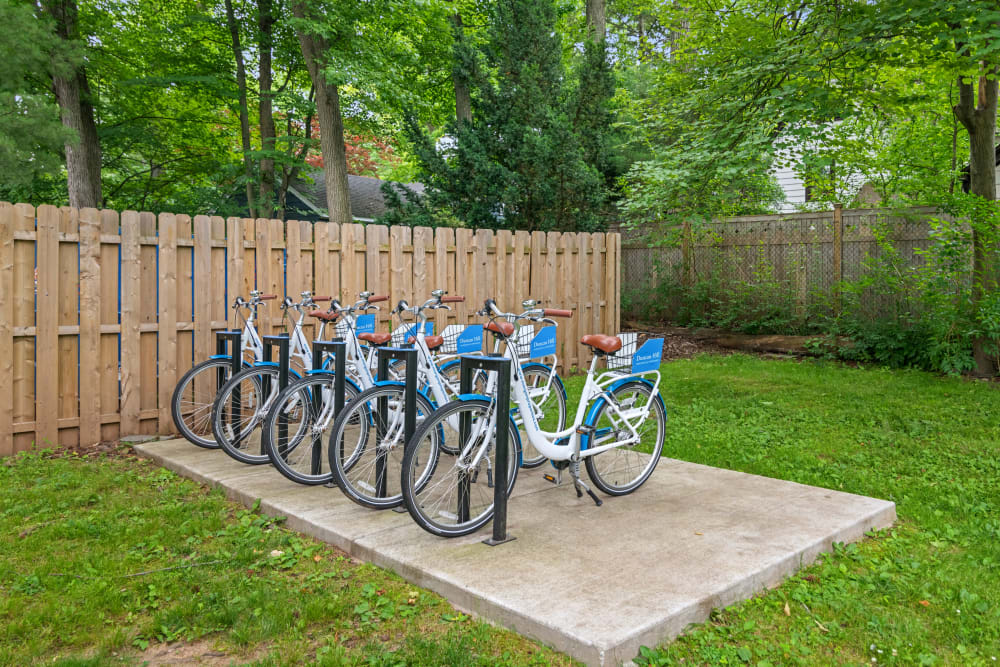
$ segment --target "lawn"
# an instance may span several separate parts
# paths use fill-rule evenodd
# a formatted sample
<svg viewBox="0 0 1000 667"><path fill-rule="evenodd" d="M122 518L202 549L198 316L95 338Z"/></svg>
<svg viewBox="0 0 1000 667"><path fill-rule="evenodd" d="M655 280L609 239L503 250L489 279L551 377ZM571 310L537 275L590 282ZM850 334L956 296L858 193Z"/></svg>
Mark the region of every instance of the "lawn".
<svg viewBox="0 0 1000 667"><path fill-rule="evenodd" d="M37 455L19 456L0 465L0 665L48 664L79 665L203 660L211 664L300 664L314 661L324 665L479 665L570 664L569 659L512 633L466 617L438 596L371 565L356 563L334 548L282 528L280 521L248 510L148 462L126 456L49 458Z"/></svg>
<svg viewBox="0 0 1000 667"><path fill-rule="evenodd" d="M996 664L1000 646L1000 386L921 373L851 368L828 362L772 360L736 355L706 356L664 364L662 391L670 416L664 454L677 458L895 500L900 518L897 527L841 549L767 594L724 610L668 646L646 649L639 660L651 664ZM0 663L104 662L151 659L171 645L222 662L292 663L315 659L331 664L566 664L568 659L513 634L464 617L436 596L372 566L356 564L329 547L282 529L277 521L239 508L221 497L154 466L128 457L46 458L32 454L0 464ZM567 379L570 395L579 393L583 378Z"/></svg>

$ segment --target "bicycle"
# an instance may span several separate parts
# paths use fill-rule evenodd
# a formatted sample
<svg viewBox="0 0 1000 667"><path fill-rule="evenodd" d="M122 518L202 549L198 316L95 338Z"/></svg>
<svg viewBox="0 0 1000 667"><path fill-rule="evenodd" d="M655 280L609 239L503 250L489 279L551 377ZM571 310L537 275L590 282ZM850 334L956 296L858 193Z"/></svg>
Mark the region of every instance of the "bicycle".
<svg viewBox="0 0 1000 667"><path fill-rule="evenodd" d="M274 399L274 408L267 411L262 427L262 446L269 460L279 472L292 481L306 485L326 484L333 479L332 473L322 470L323 463L329 459L323 450L328 439L326 433L335 417L333 395L334 372L325 367L317 371L308 371L306 375L289 383ZM362 292L354 306L343 306L335 299L326 313L309 313L330 323L337 322L337 333L342 334L347 354L345 362L345 406L364 389L375 385L375 379L371 371L375 360L375 346L373 340L382 341L385 335L371 332L357 333L357 314L379 309L374 303L388 300L388 296L374 296L369 292ZM369 343L367 354L361 341Z"/></svg>
<svg viewBox="0 0 1000 667"><path fill-rule="evenodd" d="M207 449L215 449L219 447L212 433L211 422L211 409L219 390L232 376L232 363L230 355L216 354L187 371L177 383L171 399L171 411L174 423L181 435L194 444ZM238 295L231 307L235 313L235 321L243 320L240 355L244 358L243 367L248 367L247 356L257 363L263 359L263 345L256 329L257 309L263 302L277 298L276 295L252 291L249 302ZM249 316L241 319L241 307L249 310Z"/></svg>
<svg viewBox="0 0 1000 667"><path fill-rule="evenodd" d="M524 423L527 440L551 461L559 477L546 476L558 484L563 470L568 470L579 498L585 491L598 506L602 502L580 477L580 462L584 463L592 483L607 495L618 496L633 492L649 478L659 461L665 436L666 410L658 390L662 339L649 340L632 355L631 369L608 370L595 379L597 362L621 351L622 341L617 337L590 333L580 340L594 352L573 422L568 428L552 431L542 430L528 407L529 398L515 347L508 344L504 353L512 362L512 400L528 417ZM495 434L500 415L509 415L509 406L497 406L495 396L464 396L439 408L418 427L403 456L400 484L405 505L417 524L432 534L445 537L468 535L486 524L493 516L492 470L496 459ZM451 457L443 453L440 441L441 425L461 419L469 436L450 447L460 453ZM486 327L509 340L516 330L492 300L487 300L482 312L491 319ZM520 444L512 427L507 461L517 461ZM518 467L509 463L510 488ZM437 468L428 471L429 461L433 460ZM481 484L485 471L488 484Z"/></svg>
<svg viewBox="0 0 1000 667"><path fill-rule="evenodd" d="M390 481L397 479L404 441L404 382L384 381L366 389L339 414L331 430L328 452L330 469L339 488L355 502L369 508L384 509L398 506L402 501L401 490L389 487ZM453 381L435 365L431 351L440 349L444 341L442 336L427 335L425 326L427 319L425 311L451 307L447 303L465 301L463 296L448 297L443 290L434 290L430 299L420 306L411 307L402 300L391 313L402 318L402 313L412 313L416 322L415 334L410 341L417 350L418 381L426 387L417 393L417 423L426 419L437 407L457 398L459 390L457 378ZM558 423L565 422L565 392L561 381L553 370L541 364L528 364L522 373L534 379L534 384L549 388L548 395L561 397L547 413L540 407L532 406L532 414L553 419ZM424 462L432 467L434 454ZM456 420L449 428L459 428Z"/></svg>
<svg viewBox="0 0 1000 667"><path fill-rule="evenodd" d="M212 430L216 441L227 454L239 461L249 464L267 463L269 458L263 447L262 437L254 438L278 392L279 364L274 361L256 361L251 365L232 376L219 391L212 404ZM299 314L289 335L289 350L290 360L298 362L299 368L312 369L312 356L310 347L303 332L302 325L309 309L317 305L316 300L309 291L301 293L302 301L296 303L286 296L281 306L286 316L291 309ZM320 320L319 337L323 335L324 328L329 319L322 316L324 311L311 310L308 314ZM289 375L298 378L302 376L294 367L289 367ZM251 453L250 449L259 449L259 454ZM320 297L326 300L330 297Z"/></svg>

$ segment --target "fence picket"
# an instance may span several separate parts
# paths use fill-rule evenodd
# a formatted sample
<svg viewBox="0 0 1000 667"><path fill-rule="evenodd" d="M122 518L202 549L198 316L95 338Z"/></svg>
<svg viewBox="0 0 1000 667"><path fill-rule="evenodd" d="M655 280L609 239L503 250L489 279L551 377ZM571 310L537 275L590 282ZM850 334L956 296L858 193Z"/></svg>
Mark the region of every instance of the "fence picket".
<svg viewBox="0 0 1000 667"><path fill-rule="evenodd" d="M169 213L161 213L158 222L159 274L158 278L159 288L158 355L159 362L158 373L158 412L160 433L174 433L174 428L170 411L170 401L176 380L177 348L176 334L177 320L177 224L176 215Z"/></svg>
<svg viewBox="0 0 1000 667"><path fill-rule="evenodd" d="M192 363L199 363L213 354L212 323L212 301L219 299L215 293L220 285L212 283L212 220L207 216L201 215L194 218L193 276L192 281L193 286L194 348Z"/></svg>
<svg viewBox="0 0 1000 667"><path fill-rule="evenodd" d="M38 304L36 308L36 330L35 343L37 349L56 351L58 346L58 231L60 212L55 206L44 205L39 207L36 234ZM53 418L58 412L57 358L53 360L50 355L45 366L36 368L36 399L35 446L39 448L53 446L58 442L57 420Z"/></svg>
<svg viewBox="0 0 1000 667"><path fill-rule="evenodd" d="M14 380L14 344L13 333L14 311L14 239L15 209L9 202L0 202L0 386L11 388L9 392L0 392L0 457L14 454L14 436L13 432L14 414L13 384Z"/></svg>
<svg viewBox="0 0 1000 667"><path fill-rule="evenodd" d="M121 275L122 279L121 330L120 392L121 414L120 428L122 435L140 434L140 412L141 408L140 385L142 362L141 356L140 309L141 264L140 255L140 215L134 211L124 211L121 217Z"/></svg>
<svg viewBox="0 0 1000 667"><path fill-rule="evenodd" d="M99 319L87 315L100 310L102 268L100 260L101 248L100 239L101 229L99 212L94 208L81 209L79 223L79 276L80 284L78 321L80 326L79 345L79 444L83 446L95 444L101 440L101 408L99 386L99 370L101 337Z"/></svg>
<svg viewBox="0 0 1000 667"><path fill-rule="evenodd" d="M79 346L82 342L77 334L65 333L65 328L80 325L78 301L80 294L81 262L79 236L79 219L81 211L68 207L61 207L58 229L60 237L58 245L59 279L58 292L58 348L45 372L57 372L58 400L58 419L69 422L79 417L79 395L78 390ZM65 442L71 445L78 443L79 429L64 429L57 437L56 442ZM68 241L66 237L77 238L76 242Z"/></svg>

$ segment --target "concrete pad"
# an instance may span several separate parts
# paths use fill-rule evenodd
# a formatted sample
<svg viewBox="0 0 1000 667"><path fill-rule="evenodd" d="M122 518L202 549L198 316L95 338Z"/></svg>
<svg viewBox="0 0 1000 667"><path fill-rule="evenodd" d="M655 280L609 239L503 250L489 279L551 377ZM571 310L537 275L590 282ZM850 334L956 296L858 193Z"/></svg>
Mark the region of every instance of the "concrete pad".
<svg viewBox="0 0 1000 667"><path fill-rule="evenodd" d="M604 666L630 662L642 644L652 646L679 635L688 624L704 621L714 608L727 606L777 584L836 543L858 540L870 529L889 527L896 519L892 502L664 458L645 486L627 497L607 498L599 509L586 497L578 500L570 484L556 487L540 478L543 470L521 471L509 507L509 531L517 540L494 548L481 543L489 534L488 527L473 536L448 540L425 533L404 514L371 511L354 504L334 488L298 486L265 466L246 466L228 458L223 452L199 449L180 439L135 445L137 452L180 474L220 488L249 507L259 498L264 513L288 516L287 526L335 545L358 558L392 570L408 580L442 594L457 607L541 641L588 664Z"/></svg>

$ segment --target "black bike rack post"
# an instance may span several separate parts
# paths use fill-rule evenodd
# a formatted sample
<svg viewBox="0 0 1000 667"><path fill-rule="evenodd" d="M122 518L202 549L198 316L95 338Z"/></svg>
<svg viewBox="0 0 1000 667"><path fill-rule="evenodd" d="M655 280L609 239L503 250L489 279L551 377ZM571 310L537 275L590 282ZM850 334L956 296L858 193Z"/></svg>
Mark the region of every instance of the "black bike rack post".
<svg viewBox="0 0 1000 667"><path fill-rule="evenodd" d="M324 367L324 355L328 353L334 356L334 415L339 415L345 404L346 343L340 338L330 341L317 340L313 342L312 350L313 370L318 371ZM322 456L322 434L318 433L313 436L312 449L311 474L316 475L321 474ZM322 397L319 391L313 391L312 398L314 414L318 415L322 407Z"/></svg>
<svg viewBox="0 0 1000 667"><path fill-rule="evenodd" d="M263 336L263 347L264 361L268 362L273 361L271 348L276 345L279 349L278 372L278 392L283 391L288 384L290 355L290 337L286 335ZM284 449L287 439L287 418L279 414L278 423L278 431L279 455L284 456ZM262 378L262 396L266 397L270 396L270 378L264 374ZM264 447L264 438L261 438L261 454L266 454Z"/></svg>
<svg viewBox="0 0 1000 667"><path fill-rule="evenodd" d="M403 360L406 364L406 369L404 393L404 448L409 444L416 429L416 405L418 356L416 348L379 347L377 351L377 372L379 378L388 378L389 361L393 359ZM387 452L380 451L376 456L375 468L376 472L376 496L381 497L388 495L387 485L386 464ZM388 400L384 397L377 400L376 431L377 441L381 441L386 431L385 416L388 410Z"/></svg>
<svg viewBox="0 0 1000 667"><path fill-rule="evenodd" d="M509 413L511 378L511 359L498 355L469 355L460 357L460 394L472 394L473 375L476 370L498 373L497 396L497 419L495 445L496 449L496 462L493 482L494 486L494 510L492 536L483 542L490 546L495 546L517 539L507 534L507 493L508 479ZM469 521L470 486L471 481L466 473L462 473L459 483L458 512L459 521ZM468 438L469 428L469 415L461 414L459 427L461 443L465 443Z"/></svg>
<svg viewBox="0 0 1000 667"><path fill-rule="evenodd" d="M216 333L216 354L221 355L227 355L231 357L231 378L241 371L243 362L242 355L242 331L236 330L222 331ZM232 397L231 424L235 429L241 418L241 402L239 386L235 386ZM217 393L226 382L223 369L220 367L217 373ZM229 348L227 352L227 342Z"/></svg>

